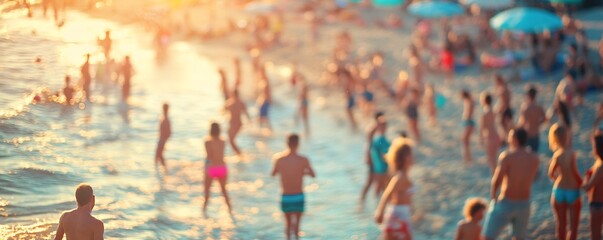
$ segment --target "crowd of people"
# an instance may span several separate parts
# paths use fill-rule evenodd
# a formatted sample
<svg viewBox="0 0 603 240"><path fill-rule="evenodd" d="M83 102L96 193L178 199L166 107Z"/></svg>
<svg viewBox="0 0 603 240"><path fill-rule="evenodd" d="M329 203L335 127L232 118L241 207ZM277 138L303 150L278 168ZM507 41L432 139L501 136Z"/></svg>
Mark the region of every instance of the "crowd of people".
<svg viewBox="0 0 603 240"><path fill-rule="evenodd" d="M342 30L336 37L331 61L325 68L333 87L341 91L343 111L353 129L359 126L358 109L364 115L374 116L366 137L367 147L364 158L368 169L367 180L361 190L360 199L364 201L372 186L380 200L374 214L375 222L382 225L384 239L413 239L412 199L418 188L409 174L415 161L415 149L423 142L421 112L427 112L430 126L437 126L440 95L434 85L423 78L428 74L439 76L446 84L455 84L455 73L471 67L497 68L512 67L515 73L509 76L494 74L492 91L476 93L466 88L458 93L462 102L460 149L464 164L473 164L472 138L477 134L491 172L490 202L482 198L469 198L463 210L464 219L459 222L455 239L497 239L504 228L511 224L514 239L526 239L531 210L530 203L532 184L538 176L541 131L550 122L548 133L549 148L552 152L548 174L554 184L551 195L551 206L557 223L556 234L559 239L577 239L581 205L581 191L586 191L589 200L591 239L600 239L603 222L603 137L598 124L603 118L603 104L594 121L591 136L594 165L583 175L578 170L573 145L572 118L585 93L603 86L598 67L603 69L603 38L598 51L602 63L598 66L589 56L590 51L585 41L585 32L575 20L567 16L565 29L559 32L518 36L503 32L499 39L488 25L479 24L484 34L479 38L494 38L490 40L477 39L455 32L448 22L444 22L441 34L443 41L439 47L431 41L433 22L422 20L417 21L412 43L407 49L408 71L400 70L397 81L389 81L384 71L387 53L376 51L366 56L356 56L353 38L348 31ZM245 119L252 121L245 102L240 95L244 75L253 80L257 111L257 124L267 131L274 131L269 116L273 100L272 88L262 50L281 47L286 15L280 11L272 18L258 17L255 30L250 34L251 43L242 47L249 53L252 74L247 75L242 72L242 59L234 58L234 85L230 87L226 70L218 69L221 79L220 90L225 101L223 111L228 114L227 139L222 137L222 126L212 121L204 145L206 151L203 212L208 208L212 181L218 182L229 212L232 208L227 189L228 169L225 159L227 144L237 156L245 151L235 142ZM299 238L301 218L305 208L303 185L304 176L316 177L310 160L298 152L301 136L291 133L286 138L287 149L274 155L272 176L279 175L281 184L281 209L284 213L286 238ZM61 215L55 238L61 240L64 234L73 239L102 238L104 229L102 222L90 215L95 203L92 187L83 183L76 188L77 208ZM111 32L106 30L104 38L97 40L105 58L96 70L97 82L107 81L120 84L121 98L126 103L130 95L134 68L128 55L119 65L113 58ZM544 76L563 68L564 73L548 109L538 104L538 87L526 83L523 101L516 114L513 108L510 84L516 84L517 79ZM66 76L64 90L52 96L52 100L70 105L92 101L92 67L89 53L80 69L81 83L75 88L70 76ZM291 85L297 89L297 116L302 122L307 136L310 132L309 105L310 82L296 68L291 75ZM164 151L172 132L169 117L169 103L163 103L154 165L163 167L164 174L169 174ZM377 104L392 101L404 115L408 132L401 132L393 139L387 139L388 115ZM305 8L312 41L319 41L322 21L315 5ZM477 53L487 48L503 49L504 57ZM532 76L516 72L521 64L527 62L533 69ZM391 18L383 22L383 26L403 26L402 22ZM570 52L560 61L557 55L566 44ZM159 42L169 35L163 28L158 35ZM51 101L37 94L34 102ZM476 109L476 102L482 106L481 116ZM567 41L570 35L576 41ZM275 19L271 26L269 19Z"/></svg>

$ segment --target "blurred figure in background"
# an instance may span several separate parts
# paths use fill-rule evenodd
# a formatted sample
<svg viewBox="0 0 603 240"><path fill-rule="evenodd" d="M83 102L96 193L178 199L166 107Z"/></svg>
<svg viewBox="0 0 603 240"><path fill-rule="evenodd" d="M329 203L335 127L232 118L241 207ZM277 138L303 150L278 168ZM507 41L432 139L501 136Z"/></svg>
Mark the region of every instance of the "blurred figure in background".
<svg viewBox="0 0 603 240"><path fill-rule="evenodd" d="M165 102L163 105L163 111L162 115L160 119L159 138L155 158L155 164L156 168L158 163L162 165L164 173L167 173L167 169L164 156L164 152L165 146L167 142L171 135L171 126L168 114L169 109L169 105Z"/></svg>
<svg viewBox="0 0 603 240"><path fill-rule="evenodd" d="M227 167L224 161L225 144L220 135L220 127L218 123L211 123L210 128L210 135L205 139L206 159L205 166L204 191L204 199L203 212L206 212L209 201L211 184L214 179L218 181L220 185L220 188L229 212L232 216L232 209L226 188L226 184L228 173Z"/></svg>

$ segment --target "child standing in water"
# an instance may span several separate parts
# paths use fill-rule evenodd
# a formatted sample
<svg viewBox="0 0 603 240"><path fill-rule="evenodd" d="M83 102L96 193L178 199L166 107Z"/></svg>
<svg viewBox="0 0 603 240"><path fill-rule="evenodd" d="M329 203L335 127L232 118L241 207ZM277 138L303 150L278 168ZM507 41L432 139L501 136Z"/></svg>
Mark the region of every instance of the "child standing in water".
<svg viewBox="0 0 603 240"><path fill-rule="evenodd" d="M375 214L375 219L378 224L383 223L384 227L383 232L384 239L412 239L411 220L411 213L412 195L416 190L412 182L408 173L414 161L410 141L406 138L398 138L393 143L388 152L386 157L390 163L392 171L394 174L382 196ZM388 203L392 205L385 214Z"/></svg>
<svg viewBox="0 0 603 240"><path fill-rule="evenodd" d="M227 172L227 167L224 161L225 142L220 135L220 127L218 123L211 123L210 128L210 136L207 137L205 141L206 157L204 185L204 191L205 201L203 207L203 211L205 212L208 205L210 194L210 189L212 182L214 179L218 181L229 212L232 214L230 201L226 189Z"/></svg>
<svg viewBox="0 0 603 240"><path fill-rule="evenodd" d="M555 181L551 201L557 222L557 239L566 239L569 234L569 239L576 239L577 235L581 205L580 194L581 177L577 167L575 154L568 144L568 133L565 127L558 124L554 124L549 131L549 141L550 149L554 152L549 169L549 177ZM568 214L570 218L570 234L566 233L566 223Z"/></svg>
<svg viewBox="0 0 603 240"><path fill-rule="evenodd" d="M593 152L595 159L592 167L587 172L583 183L582 188L587 191L590 208L590 212L591 216L590 221L591 239L596 240L600 240L603 221L603 134L598 130L592 138Z"/></svg>
<svg viewBox="0 0 603 240"><path fill-rule="evenodd" d="M473 121L474 103L470 93L466 90L461 91L461 98L462 96L464 106L463 111L463 116L462 123L464 130L462 137L463 149L463 157L464 161L468 164L472 162L472 156L470 148L471 136L473 132L475 125L476 125L474 119Z"/></svg>
<svg viewBox="0 0 603 240"><path fill-rule="evenodd" d="M455 238L455 240L480 240L482 227L480 224L481 221L484 217L486 209L488 205L485 199L478 198L471 198L466 201L463 212L465 219L459 222Z"/></svg>
<svg viewBox="0 0 603 240"><path fill-rule="evenodd" d="M299 230L302 214L304 211L305 200L303 190L303 178L305 174L315 178L315 174L308 159L304 156L298 155L297 151L299 146L299 136L295 134L290 134L287 138L288 149L274 155L274 161L273 165L272 176L280 175L282 193L281 204L281 209L284 213L286 222L285 233L286 239L290 239L292 234L296 239L299 239Z"/></svg>

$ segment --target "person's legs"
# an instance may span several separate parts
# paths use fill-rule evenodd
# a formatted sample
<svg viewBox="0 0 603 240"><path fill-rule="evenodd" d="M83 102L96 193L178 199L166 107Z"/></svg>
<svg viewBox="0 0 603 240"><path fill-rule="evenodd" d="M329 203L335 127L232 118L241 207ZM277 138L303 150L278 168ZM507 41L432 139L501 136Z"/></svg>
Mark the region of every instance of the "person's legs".
<svg viewBox="0 0 603 240"><path fill-rule="evenodd" d="M294 235L296 239L297 240L299 239L299 232L301 221L302 213L300 212L295 212L297 213L293 213L295 221L293 227Z"/></svg>
<svg viewBox="0 0 603 240"><path fill-rule="evenodd" d="M356 129L356 123L353 111L352 109L348 108L347 110L347 114L349 119L352 126L352 128Z"/></svg>
<svg viewBox="0 0 603 240"><path fill-rule="evenodd" d="M204 199L205 199L203 207L203 212L206 212L207 207L209 202L210 194L210 188L213 180L209 175L206 171L204 183Z"/></svg>
<svg viewBox="0 0 603 240"><path fill-rule="evenodd" d="M370 169L369 168L369 173L367 179L367 180L363 188L361 195L361 200L364 201L369 190L374 181L374 175Z"/></svg>
<svg viewBox="0 0 603 240"><path fill-rule="evenodd" d="M555 198L555 189L552 196L551 197L551 203L556 221L556 234L558 239L566 239L566 229L567 213L566 215L567 208L567 204L563 203L558 203Z"/></svg>
<svg viewBox="0 0 603 240"><path fill-rule="evenodd" d="M418 123L417 119L409 119L409 124L412 132L417 142L420 142L421 140L420 129L419 131Z"/></svg>
<svg viewBox="0 0 603 240"><path fill-rule="evenodd" d="M376 196L378 197L382 196L381 195L384 191L387 185L387 181L388 177L386 174L374 174L375 180L377 183L376 192Z"/></svg>
<svg viewBox="0 0 603 240"><path fill-rule="evenodd" d="M507 210L502 201L496 202L492 201L485 219L482 231L482 234L486 240L494 240L498 238L498 236L505 227L510 221Z"/></svg>
<svg viewBox="0 0 603 240"><path fill-rule="evenodd" d="M573 204L569 206L570 227L570 233L569 235L571 240L576 240L577 238L578 229L580 220L580 210L582 205L581 204L581 200L578 198Z"/></svg>
<svg viewBox="0 0 603 240"><path fill-rule="evenodd" d="M290 238L291 228L291 223L293 215L292 213L284 213L285 215L286 224L285 231L285 235L287 240L291 239Z"/></svg>
<svg viewBox="0 0 603 240"><path fill-rule="evenodd" d="M472 156L470 150L470 140L471 134L473 130L473 126L466 126L462 137L463 147L463 158L466 163L471 163L472 161Z"/></svg>
<svg viewBox="0 0 603 240"><path fill-rule="evenodd" d="M223 196L226 204L228 208L229 213L232 214L232 209L229 197L226 188L226 184L227 178L226 176L222 178L220 178L218 179Z"/></svg>
<svg viewBox="0 0 603 240"><path fill-rule="evenodd" d="M603 216L603 210L601 209L593 209L592 206L590 210L591 216L590 222L591 238L593 240L601 240L601 235Z"/></svg>
<svg viewBox="0 0 603 240"><path fill-rule="evenodd" d="M524 201L518 202L516 201L511 203L513 208L511 209L512 215L511 224L512 222L512 233L513 239L518 240L522 240L526 238L528 225L530 216L530 201Z"/></svg>
<svg viewBox="0 0 603 240"><path fill-rule="evenodd" d="M234 152L238 155L242 154L241 153L241 151L235 142L235 139L238 132L240 128L240 125L238 124L232 124L232 122L230 128L228 131L228 139L231 146Z"/></svg>

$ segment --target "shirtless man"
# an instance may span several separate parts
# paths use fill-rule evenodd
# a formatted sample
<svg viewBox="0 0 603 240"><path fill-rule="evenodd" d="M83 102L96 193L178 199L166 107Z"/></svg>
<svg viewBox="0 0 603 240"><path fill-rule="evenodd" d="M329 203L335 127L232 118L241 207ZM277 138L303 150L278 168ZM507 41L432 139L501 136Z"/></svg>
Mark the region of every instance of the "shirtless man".
<svg viewBox="0 0 603 240"><path fill-rule="evenodd" d="M480 142L484 144L487 158L492 174L496 167L496 157L501 144L501 140L496 127L496 116L493 110L492 105L492 96L486 93L482 95L481 100L483 107L484 114L482 116L480 120Z"/></svg>
<svg viewBox="0 0 603 240"><path fill-rule="evenodd" d="M70 82L71 80L69 75L68 75L66 76L65 77L65 86L63 89L63 94L65 97L65 104L67 105L71 105L72 103L73 96L75 91L73 87L71 86Z"/></svg>
<svg viewBox="0 0 603 240"><path fill-rule="evenodd" d="M521 107L520 114L518 122L518 127L524 128L528 134L528 145L531 149L533 153L538 154L540 142L540 128L542 124L546 121L546 114L544 110L536 101L537 91L534 86L528 86L525 100Z"/></svg>
<svg viewBox="0 0 603 240"><path fill-rule="evenodd" d="M86 59L85 63L81 66L80 70L83 81L83 90L87 101L90 101L90 88L92 77L91 79L90 66L90 54L86 54Z"/></svg>
<svg viewBox="0 0 603 240"><path fill-rule="evenodd" d="M462 137L463 149L463 158L466 164L472 163L472 156L470 148L471 136L473 132L475 125L475 121L473 120L474 104L473 100L470 94L466 89L461 92L461 98L462 96L464 106L463 111L463 115L462 124L464 128Z"/></svg>
<svg viewBox="0 0 603 240"><path fill-rule="evenodd" d="M68 239L89 239L96 240L103 239L104 227L103 222L97 219L90 214L95 205L95 197L93 194L93 189L88 184L80 184L76 189L75 193L77 204L77 208L63 213L61 217L56 231L55 240L61 240L65 234Z"/></svg>
<svg viewBox="0 0 603 240"><path fill-rule="evenodd" d="M164 172L168 172L163 154L167 141L171 135L171 126L170 121L168 115L169 106L166 102L163 105L163 113L160 119L160 134L157 148L155 158L155 167L159 163L162 165Z"/></svg>
<svg viewBox="0 0 603 240"><path fill-rule="evenodd" d="M239 97L238 89L235 89L230 97L227 101L225 106L225 110L229 113L229 125L228 134L229 142L231 146L237 155L241 155L241 151L234 141L241 128L242 124L241 115L245 115L249 121L250 117L248 113L245 105Z"/></svg>
<svg viewBox="0 0 603 240"><path fill-rule="evenodd" d="M258 111L259 113L258 120L260 128L266 127L270 130L272 129L269 117L270 106L272 102L272 98L270 82L266 75L265 70L262 74L260 86L261 92L257 100L258 107L259 107Z"/></svg>
<svg viewBox="0 0 603 240"><path fill-rule="evenodd" d="M512 235L514 239L519 240L526 239L528 222L530 215L530 202L531 188L537 174L539 161L537 155L526 149L527 143L527 132L521 128L510 130L508 140L510 147L508 151L501 153L498 163L491 182L491 198L492 202L484 225L483 234L486 240L496 239L501 232L508 224L512 224ZM497 195L500 188L500 193L497 197Z"/></svg>
<svg viewBox="0 0 603 240"><path fill-rule="evenodd" d="M280 175L282 191L281 208L285 215L286 224L285 233L286 239L290 239L292 233L296 239L299 239L299 228L305 203L303 191L303 179L304 175L308 175L314 178L315 174L310 164L309 160L305 157L297 154L299 143L299 136L295 134L290 134L287 138L288 149L282 152L275 154L273 158L274 160L272 176Z"/></svg>

